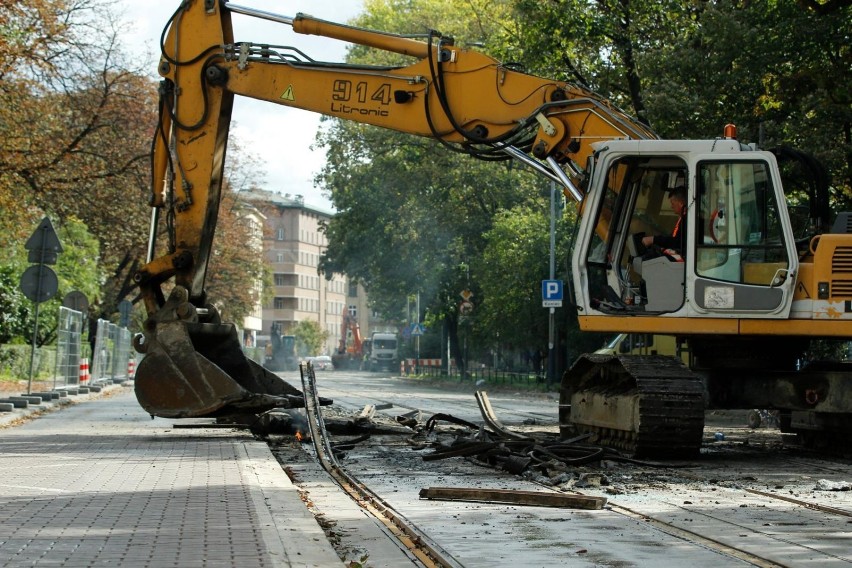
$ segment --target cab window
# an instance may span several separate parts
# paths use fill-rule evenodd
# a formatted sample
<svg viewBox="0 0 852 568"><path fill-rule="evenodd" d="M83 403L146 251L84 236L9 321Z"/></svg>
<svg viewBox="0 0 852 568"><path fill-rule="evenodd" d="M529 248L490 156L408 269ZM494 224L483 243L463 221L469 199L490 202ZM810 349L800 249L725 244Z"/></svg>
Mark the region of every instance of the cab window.
<svg viewBox="0 0 852 568"><path fill-rule="evenodd" d="M704 230L703 237L697 245L696 271L699 276L729 282L769 286L777 283L777 278L789 265L784 244L779 207L773 190L769 167L765 162L705 162L699 164L698 175L699 203L699 218Z"/></svg>

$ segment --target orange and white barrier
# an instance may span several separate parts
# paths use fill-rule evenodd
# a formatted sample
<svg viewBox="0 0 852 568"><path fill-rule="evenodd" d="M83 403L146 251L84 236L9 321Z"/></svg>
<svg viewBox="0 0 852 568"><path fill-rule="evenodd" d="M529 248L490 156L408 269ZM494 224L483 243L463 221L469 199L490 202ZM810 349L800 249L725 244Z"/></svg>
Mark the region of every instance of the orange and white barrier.
<svg viewBox="0 0 852 568"><path fill-rule="evenodd" d="M88 358L81 358L79 366L79 385L87 385L90 379L89 361Z"/></svg>
<svg viewBox="0 0 852 568"><path fill-rule="evenodd" d="M405 362L410 368L414 368L415 366L422 367L442 367L442 360L439 358L433 358L429 359L406 359Z"/></svg>

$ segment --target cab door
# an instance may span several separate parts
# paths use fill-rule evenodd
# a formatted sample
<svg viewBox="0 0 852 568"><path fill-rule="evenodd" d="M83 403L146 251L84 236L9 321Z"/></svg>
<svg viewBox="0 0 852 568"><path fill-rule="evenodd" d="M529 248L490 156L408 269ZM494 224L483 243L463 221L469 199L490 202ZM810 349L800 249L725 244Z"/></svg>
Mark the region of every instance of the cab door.
<svg viewBox="0 0 852 568"><path fill-rule="evenodd" d="M691 292L690 315L709 316L765 317L769 315L787 318L792 302L792 294L798 262L776 163L771 155L763 152L747 152L732 158L708 157L694 161L696 204L693 213L700 231L693 234L695 253L689 267L688 287Z"/></svg>

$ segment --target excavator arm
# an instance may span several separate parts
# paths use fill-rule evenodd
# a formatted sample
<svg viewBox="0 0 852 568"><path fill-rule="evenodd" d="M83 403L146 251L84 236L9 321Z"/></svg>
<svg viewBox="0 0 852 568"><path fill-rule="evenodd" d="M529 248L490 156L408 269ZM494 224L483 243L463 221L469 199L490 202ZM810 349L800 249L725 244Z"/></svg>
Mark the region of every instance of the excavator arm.
<svg viewBox="0 0 852 568"><path fill-rule="evenodd" d="M169 248L158 257L153 245L157 231L153 229L148 262L136 275L149 318L137 348L147 353L136 374L137 397L153 416L205 416L281 405L280 396L297 396L298 392L261 368L222 365L221 359L240 360L239 345L219 340L215 350L206 349L209 337L230 335L205 297L205 281L222 190L223 169L234 94L438 140L452 149L486 160L518 159L563 186L570 197L580 203L584 196L577 182L595 141L655 138L653 132L590 91L571 84L528 75L476 51L458 48L451 39L432 31L424 41L322 21L301 14L292 19L215 0L183 0L170 20L162 41L160 112L154 143L151 205L155 208L155 220L165 214ZM313 61L296 48L234 41L231 13L281 22L298 33L318 35L409 56L412 63L398 67L353 65ZM176 287L167 301L162 287L173 280ZM192 393L177 402L173 392Z"/></svg>

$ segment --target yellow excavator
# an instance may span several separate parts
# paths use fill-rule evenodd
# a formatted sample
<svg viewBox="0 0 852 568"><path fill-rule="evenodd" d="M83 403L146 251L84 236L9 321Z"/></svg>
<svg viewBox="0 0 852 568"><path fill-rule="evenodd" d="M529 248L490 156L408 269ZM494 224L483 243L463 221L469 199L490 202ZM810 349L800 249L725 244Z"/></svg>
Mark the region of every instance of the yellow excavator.
<svg viewBox="0 0 852 568"><path fill-rule="evenodd" d="M804 354L812 340L852 337L852 237L844 214L829 231L826 210L814 206L808 222L795 224L788 210L775 154L738 142L733 125L714 140L659 140L653 131L592 92L572 84L528 75L434 32L417 39L318 20L302 14L292 18L216 0L184 0L170 19L162 38L160 109L152 161L154 218L148 262L135 276L149 316L134 346L145 355L136 373L137 400L152 415L167 417L226 417L302 405L300 391L242 355L233 325L222 322L206 295L204 284L222 189L223 164L235 94L439 140L448 147L483 159L515 159L562 187L565 194L578 203L581 219L572 259L572 291L582 330L673 335L689 350L689 367L674 357L589 354L579 359L563 378L559 417L563 432L591 431L599 442L639 455L691 455L700 448L705 408L777 408L786 430L829 435L852 433L852 393L844 367L805 365ZM312 34L409 56L412 64L395 67L316 62L296 48L234 40L231 15L276 21L302 34ZM643 246L643 235L670 234L679 222L666 197L676 188L685 188L687 205L679 254ZM154 248L158 219L166 215L169 247L159 255Z"/></svg>

